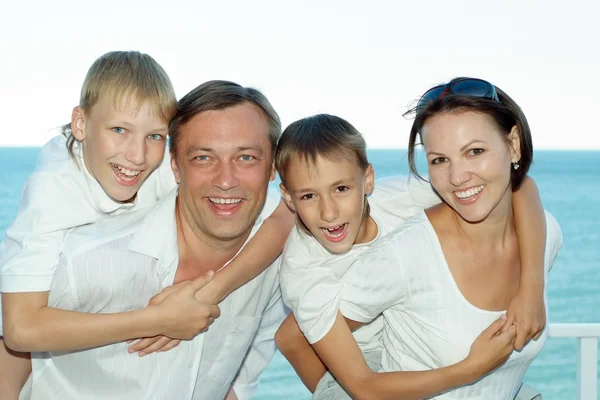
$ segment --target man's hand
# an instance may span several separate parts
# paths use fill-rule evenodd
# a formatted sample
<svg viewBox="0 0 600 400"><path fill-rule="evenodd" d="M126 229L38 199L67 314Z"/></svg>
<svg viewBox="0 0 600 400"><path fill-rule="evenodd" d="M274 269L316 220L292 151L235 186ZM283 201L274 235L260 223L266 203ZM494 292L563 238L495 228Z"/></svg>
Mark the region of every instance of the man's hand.
<svg viewBox="0 0 600 400"><path fill-rule="evenodd" d="M521 351L526 344L532 339L537 340L542 333L546 325L546 312L543 294L543 290L527 287L521 287L511 302L507 311L507 322L503 331L504 331L513 324L517 326L517 337L514 343L514 350Z"/></svg>

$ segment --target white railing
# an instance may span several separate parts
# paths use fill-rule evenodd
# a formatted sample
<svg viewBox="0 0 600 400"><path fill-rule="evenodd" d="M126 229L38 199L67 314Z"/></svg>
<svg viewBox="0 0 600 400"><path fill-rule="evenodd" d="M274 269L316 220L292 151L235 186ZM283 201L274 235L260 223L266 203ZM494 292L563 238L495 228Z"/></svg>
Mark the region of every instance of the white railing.
<svg viewBox="0 0 600 400"><path fill-rule="evenodd" d="M600 323L594 324L575 323L569 324L557 323L549 324L549 337L564 337L577 338L578 349L577 360L577 372L578 400L598 400L598 340L600 337Z"/></svg>

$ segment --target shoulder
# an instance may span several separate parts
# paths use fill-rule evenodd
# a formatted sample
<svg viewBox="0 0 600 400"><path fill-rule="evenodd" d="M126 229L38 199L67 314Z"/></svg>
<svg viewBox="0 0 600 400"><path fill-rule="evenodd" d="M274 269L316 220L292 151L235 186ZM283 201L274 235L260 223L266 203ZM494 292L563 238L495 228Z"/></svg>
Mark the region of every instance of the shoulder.
<svg viewBox="0 0 600 400"><path fill-rule="evenodd" d="M120 252L124 238L129 241L139 229L147 215L153 210L151 209L144 209L129 213L106 217L92 224L85 225L71 229L68 233L62 248L63 255L68 258L73 258L85 253L96 251L106 251L111 248L111 243L121 242L118 246L112 247Z"/></svg>
<svg viewBox="0 0 600 400"><path fill-rule="evenodd" d="M67 149L67 139L63 134L59 134L47 142L40 151L35 172L42 172L59 174L73 172L80 170L72 158Z"/></svg>
<svg viewBox="0 0 600 400"><path fill-rule="evenodd" d="M429 243L432 231L431 225L424 211L420 211L394 230L384 236L368 250L370 256L378 254L385 258L399 253L404 254L408 251L412 251L425 243Z"/></svg>

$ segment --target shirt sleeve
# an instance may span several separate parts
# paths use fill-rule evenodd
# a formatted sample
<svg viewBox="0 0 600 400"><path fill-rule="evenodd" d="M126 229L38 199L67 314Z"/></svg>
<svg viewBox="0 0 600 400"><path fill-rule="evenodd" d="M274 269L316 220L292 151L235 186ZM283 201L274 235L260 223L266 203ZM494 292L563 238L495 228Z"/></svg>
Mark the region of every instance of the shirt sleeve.
<svg viewBox="0 0 600 400"><path fill-rule="evenodd" d="M332 327L338 312L342 285L341 281L336 277L331 268L327 266L317 265L310 260L310 250L306 240L315 240L311 238L305 238L298 228L294 228L287 242L282 256L281 277L281 288L285 304L292 309L296 320L301 330L309 342L313 344L322 339Z"/></svg>
<svg viewBox="0 0 600 400"><path fill-rule="evenodd" d="M260 376L271 360L277 349L274 340L274 336L278 328L289 313L289 311L282 301L280 288L277 284L265 311L262 316L260 324L252 343L232 384L235 393L239 400L250 400L254 394L256 390Z"/></svg>
<svg viewBox="0 0 600 400"><path fill-rule="evenodd" d="M563 240L562 233L560 226L557 221L550 213L546 212L546 226L547 232L546 237L545 268L548 273L552 267L561 248Z"/></svg>
<svg viewBox="0 0 600 400"><path fill-rule="evenodd" d="M380 243L371 248L352 264L342 278L343 284L340 294L339 308L342 314L349 319L365 323L371 321L384 311L392 307L403 303L406 297L406 284L403 271L407 256L411 247L410 235L393 233L382 239ZM418 252L418 248L412 250Z"/></svg>
<svg viewBox="0 0 600 400"><path fill-rule="evenodd" d="M441 199L437 195L429 183L425 182L413 177L399 176L394 176L377 180L375 184L375 189L372 195L372 201L377 203L380 207L385 209L387 214L390 214L402 220L407 221L419 212L440 203Z"/></svg>
<svg viewBox="0 0 600 400"><path fill-rule="evenodd" d="M80 199L81 193L73 188L74 182L51 174L37 173L30 177L22 191L16 219L6 232L5 239L0 245L0 292L25 292L48 291L57 265L61 247L68 229L87 222L81 221L82 215L86 215L86 211L81 209L81 204L86 204L85 200Z"/></svg>

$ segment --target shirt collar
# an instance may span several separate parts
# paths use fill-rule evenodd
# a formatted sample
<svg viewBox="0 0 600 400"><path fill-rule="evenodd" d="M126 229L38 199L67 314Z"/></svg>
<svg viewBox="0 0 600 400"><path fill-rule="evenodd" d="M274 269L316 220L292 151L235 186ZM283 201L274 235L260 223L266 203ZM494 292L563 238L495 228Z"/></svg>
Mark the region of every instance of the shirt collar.
<svg viewBox="0 0 600 400"><path fill-rule="evenodd" d="M81 142L75 141L73 145L73 153L77 159L78 167L84 172L85 180L90 192L92 201L93 202L92 206L98 211L105 214L114 214L118 209L119 213L131 211L137 202L137 195L133 202L128 203L118 202L112 199L104 190L100 184L90 173L85 165Z"/></svg>
<svg viewBox="0 0 600 400"><path fill-rule="evenodd" d="M177 237L177 230L175 209L177 194L177 187L152 207L142 221L127 249L132 251L152 257L163 263L170 263L178 256Z"/></svg>

